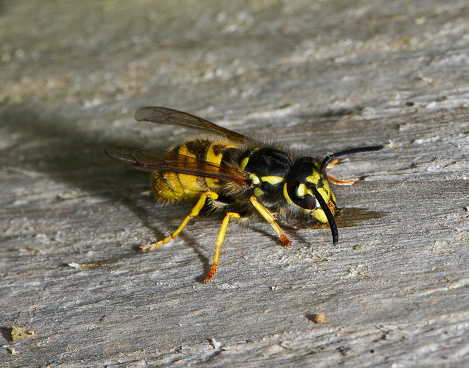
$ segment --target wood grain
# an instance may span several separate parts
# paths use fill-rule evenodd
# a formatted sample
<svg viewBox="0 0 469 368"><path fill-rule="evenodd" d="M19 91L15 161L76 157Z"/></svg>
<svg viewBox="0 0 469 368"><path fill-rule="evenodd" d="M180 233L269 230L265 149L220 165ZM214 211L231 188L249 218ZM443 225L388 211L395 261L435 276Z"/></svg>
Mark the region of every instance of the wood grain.
<svg viewBox="0 0 469 368"><path fill-rule="evenodd" d="M468 243L469 217L469 110L469 9L465 2L413 1L258 2L202 1L189 7L185 2L119 2L86 0L79 2L2 2L0 8L0 294L1 362L4 367L167 366L278 366L353 367L428 366L462 367L469 358L469 250ZM134 109L147 105L159 105L194 113L238 132L271 139L319 157L345 148L384 143L381 152L354 155L331 171L337 178L361 177L355 185L334 189L343 214L338 218L340 242L332 248L328 227L284 228L295 244L283 249L268 223L254 221L247 227L230 224L217 275L209 285L201 281L211 266L220 219L202 217L191 222L177 240L154 253L140 254L135 247L171 233L187 213L189 206L166 206L155 202L149 194L148 174L114 163L103 154L102 147L109 144L165 148L189 135L182 129L133 121ZM35 334L11 342L11 328L23 327ZM314 315L325 313L329 324L314 324Z"/></svg>

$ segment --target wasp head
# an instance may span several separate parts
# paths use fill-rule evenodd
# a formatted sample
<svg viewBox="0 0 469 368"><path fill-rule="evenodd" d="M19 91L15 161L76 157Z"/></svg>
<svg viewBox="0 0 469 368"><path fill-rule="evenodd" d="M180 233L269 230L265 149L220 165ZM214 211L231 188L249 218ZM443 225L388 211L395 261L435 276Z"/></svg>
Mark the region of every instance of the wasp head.
<svg viewBox="0 0 469 368"><path fill-rule="evenodd" d="M286 200L304 211L323 223L329 223L332 233L334 246L338 241L338 236L337 227L333 215L335 211L336 207L335 197L330 188L325 174L321 172L321 166L317 161L310 157L302 157L295 162L288 173L284 184L283 193Z"/></svg>

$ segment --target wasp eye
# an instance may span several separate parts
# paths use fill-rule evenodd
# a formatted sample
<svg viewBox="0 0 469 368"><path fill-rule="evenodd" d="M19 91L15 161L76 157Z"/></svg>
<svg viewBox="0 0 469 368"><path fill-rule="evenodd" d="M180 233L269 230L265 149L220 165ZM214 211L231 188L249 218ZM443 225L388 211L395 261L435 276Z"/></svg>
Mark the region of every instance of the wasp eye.
<svg viewBox="0 0 469 368"><path fill-rule="evenodd" d="M297 180L293 180L287 183L287 192L292 202L300 207L305 209L312 210L317 207L317 202L314 196L305 192L306 188L306 184L300 184Z"/></svg>

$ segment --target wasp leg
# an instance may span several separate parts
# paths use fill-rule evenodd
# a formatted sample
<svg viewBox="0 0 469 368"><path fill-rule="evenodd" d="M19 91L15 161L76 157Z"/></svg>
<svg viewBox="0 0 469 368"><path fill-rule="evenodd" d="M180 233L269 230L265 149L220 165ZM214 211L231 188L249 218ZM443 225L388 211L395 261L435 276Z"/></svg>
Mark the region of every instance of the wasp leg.
<svg viewBox="0 0 469 368"><path fill-rule="evenodd" d="M250 196L250 201L260 214L268 221L279 236L281 238L283 246L287 246L291 245L291 243L284 232L280 227L275 220L275 219L271 212L260 203L258 201L256 197L254 196Z"/></svg>
<svg viewBox="0 0 469 368"><path fill-rule="evenodd" d="M332 168L336 166L339 162L339 159L337 158L332 159L328 164L327 163L326 169Z"/></svg>
<svg viewBox="0 0 469 368"><path fill-rule="evenodd" d="M209 190L209 191L202 193L198 201L189 214L174 233L162 240L155 243L147 244L140 246L140 251L149 251L154 250L163 245L169 242L175 238L183 229L186 226L190 219L197 216L205 204L207 196L213 200L217 200L218 196L215 192Z"/></svg>
<svg viewBox="0 0 469 368"><path fill-rule="evenodd" d="M355 178L343 180L337 179L329 175L327 175L328 182L329 181L337 185L351 185L355 183L358 179L359 178Z"/></svg>
<svg viewBox="0 0 469 368"><path fill-rule="evenodd" d="M218 261L220 249L220 247L223 247L223 243L226 233L228 225L229 219L232 218L240 218L241 216L237 213L232 212L228 212L225 217L222 223L222 224L216 243L216 251L213 264L210 271L207 275L204 280L204 282L207 282L211 280L215 273L218 265Z"/></svg>
<svg viewBox="0 0 469 368"><path fill-rule="evenodd" d="M359 178L355 178L344 180L337 179L329 175L327 175L327 179L332 183L336 184L337 185L351 185L355 183L358 179ZM336 165L339 161L339 159L335 158L328 164L327 163L326 169L332 168L336 166Z"/></svg>

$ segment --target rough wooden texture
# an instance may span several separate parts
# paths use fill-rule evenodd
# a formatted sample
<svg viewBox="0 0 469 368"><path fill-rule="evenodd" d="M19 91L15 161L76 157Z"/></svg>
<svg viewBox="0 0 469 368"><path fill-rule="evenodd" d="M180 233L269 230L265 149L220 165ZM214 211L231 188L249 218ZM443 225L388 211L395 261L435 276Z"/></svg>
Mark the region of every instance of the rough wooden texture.
<svg viewBox="0 0 469 368"><path fill-rule="evenodd" d="M274 366L357 367L462 366L469 361L469 190L469 110L469 9L466 1L272 1L48 1L2 1L0 5L0 317L2 366L82 367L87 366ZM154 253L140 255L134 247L172 232L188 212L188 206L162 206L147 195L148 175L111 161L101 152L104 144L122 144L163 148L188 136L182 129L133 122L133 110L144 105L160 105L195 113L235 130L276 139L319 156L345 148L371 144L387 144L381 152L355 155L332 171L338 177L363 177L355 186L336 188L339 205L345 209L339 220L340 243L332 248L329 228L286 229L295 245L284 250L269 225L259 220L247 228L232 223L213 283L200 282L211 265L220 219L201 218L189 224L178 240ZM8 336L13 325L35 331L32 337L11 341ZM314 324L314 315L324 312L330 324Z"/></svg>

